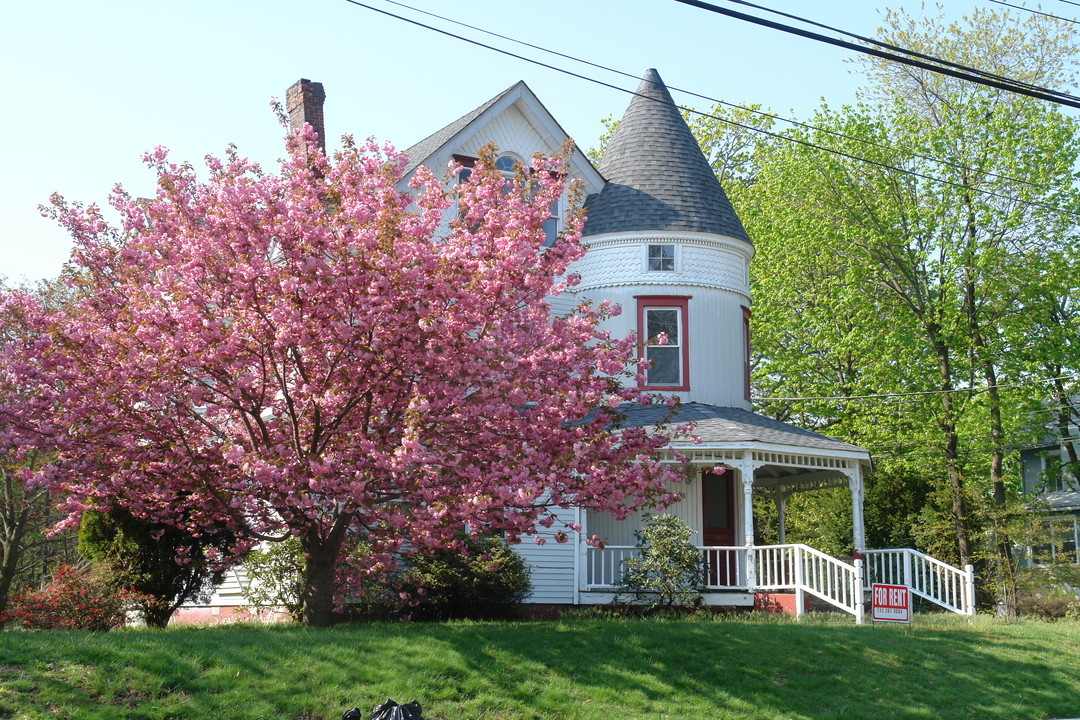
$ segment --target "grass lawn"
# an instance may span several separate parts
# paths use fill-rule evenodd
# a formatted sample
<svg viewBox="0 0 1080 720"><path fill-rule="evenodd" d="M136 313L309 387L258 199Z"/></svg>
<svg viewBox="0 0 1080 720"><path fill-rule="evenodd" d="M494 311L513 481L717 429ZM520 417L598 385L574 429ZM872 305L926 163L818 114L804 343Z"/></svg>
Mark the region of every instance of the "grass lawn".
<svg viewBox="0 0 1080 720"><path fill-rule="evenodd" d="M971 625L962 618L917 615L913 626L853 626L850 621L808 618L803 621L745 618L660 620L576 619L514 623L377 624L318 629L283 626L180 627L163 631L132 629L104 633L0 631L0 718L250 719L337 720L346 709L359 705L365 716L383 699L420 700L426 720L588 720L853 719L1080 718L1080 622L1006 622L980 617Z"/></svg>

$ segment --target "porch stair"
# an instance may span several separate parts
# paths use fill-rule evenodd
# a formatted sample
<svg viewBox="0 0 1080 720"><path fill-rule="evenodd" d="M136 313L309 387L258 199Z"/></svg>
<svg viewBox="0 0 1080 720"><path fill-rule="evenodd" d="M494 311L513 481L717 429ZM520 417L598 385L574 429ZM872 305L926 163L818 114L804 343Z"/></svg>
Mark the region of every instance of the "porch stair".
<svg viewBox="0 0 1080 720"><path fill-rule="evenodd" d="M975 614L974 568L969 564L962 570L930 556L911 549L884 549L863 552L866 565L865 591L869 591L872 583L903 585L909 588L911 593L954 613L971 616Z"/></svg>

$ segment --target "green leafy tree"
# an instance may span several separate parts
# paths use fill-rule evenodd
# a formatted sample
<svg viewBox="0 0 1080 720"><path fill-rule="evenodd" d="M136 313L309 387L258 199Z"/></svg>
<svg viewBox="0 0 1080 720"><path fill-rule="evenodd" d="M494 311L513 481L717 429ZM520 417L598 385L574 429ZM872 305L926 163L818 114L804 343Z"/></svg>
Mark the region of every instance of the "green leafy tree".
<svg viewBox="0 0 1080 720"><path fill-rule="evenodd" d="M251 550L245 555L243 567L248 581L242 590L242 595L250 607L259 610L284 610L293 621L300 622L302 618L305 565L304 551L299 540L294 537L277 543L273 543Z"/></svg>
<svg viewBox="0 0 1080 720"><path fill-rule="evenodd" d="M1015 565L1007 524L997 524L1015 501L1020 482L1009 451L1031 440L1031 412L1043 407L1057 426L1076 416L1067 383L1033 383L1031 378L1063 378L1080 371L1075 330L1077 277L1075 220L1080 214L1074 171L1080 152L1076 122L1043 102L908 67L870 60L861 104L835 109L824 103L805 125L723 146L739 168L725 185L757 249L750 275L755 302L752 319L754 392L766 414L833 434L871 449L884 493L876 494L868 482L867 521L870 540L911 540L958 563L986 560L986 567ZM978 10L958 24L887 10L879 38L908 48L1041 85L1069 87L1078 43L1071 27L1050 18ZM809 530L811 518L841 517L836 499L816 492L789 505L789 537ZM713 135L739 135L739 127L702 121L694 125L702 146L709 146ZM943 512L948 519L952 543L943 543Z"/></svg>

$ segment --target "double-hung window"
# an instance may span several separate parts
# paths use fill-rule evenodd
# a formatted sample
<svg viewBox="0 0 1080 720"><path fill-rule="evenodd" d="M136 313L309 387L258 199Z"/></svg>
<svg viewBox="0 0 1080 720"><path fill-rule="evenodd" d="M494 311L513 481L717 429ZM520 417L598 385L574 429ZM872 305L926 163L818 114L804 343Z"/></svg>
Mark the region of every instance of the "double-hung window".
<svg viewBox="0 0 1080 720"><path fill-rule="evenodd" d="M639 336L643 357L651 364L645 373L646 379L644 386L650 389L675 390L689 390L688 323L687 318L689 296L637 296Z"/></svg>

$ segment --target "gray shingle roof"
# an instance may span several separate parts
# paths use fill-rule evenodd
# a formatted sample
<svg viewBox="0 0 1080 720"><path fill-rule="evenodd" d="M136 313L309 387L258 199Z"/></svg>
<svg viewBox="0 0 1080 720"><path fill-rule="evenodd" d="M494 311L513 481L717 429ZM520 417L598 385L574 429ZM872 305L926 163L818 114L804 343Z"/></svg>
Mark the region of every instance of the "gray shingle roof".
<svg viewBox="0 0 1080 720"><path fill-rule="evenodd" d="M1050 493L1040 498L1047 503L1052 511L1069 511L1080 510L1080 492L1068 490L1063 490Z"/></svg>
<svg viewBox="0 0 1080 720"><path fill-rule="evenodd" d="M409 161L405 168L406 175L421 164L447 142L505 96L519 86L524 84L523 81L519 81L480 106L405 150L405 154L409 157Z"/></svg>
<svg viewBox="0 0 1080 720"><path fill-rule="evenodd" d="M742 409L690 402L680 405L675 416L670 422L678 424L690 422L694 424L693 434L706 443L763 443L792 446L816 450L866 453L866 450L856 445L841 441ZM670 409L665 405L643 405L628 403L620 406L618 410L627 418L619 424L623 427L650 427L661 421Z"/></svg>
<svg viewBox="0 0 1080 720"><path fill-rule="evenodd" d="M597 168L608 182L600 193L589 196L586 202L587 219L583 235L644 230L701 232L724 235L750 242L741 223L666 87L655 69L649 68L621 120Z"/></svg>

